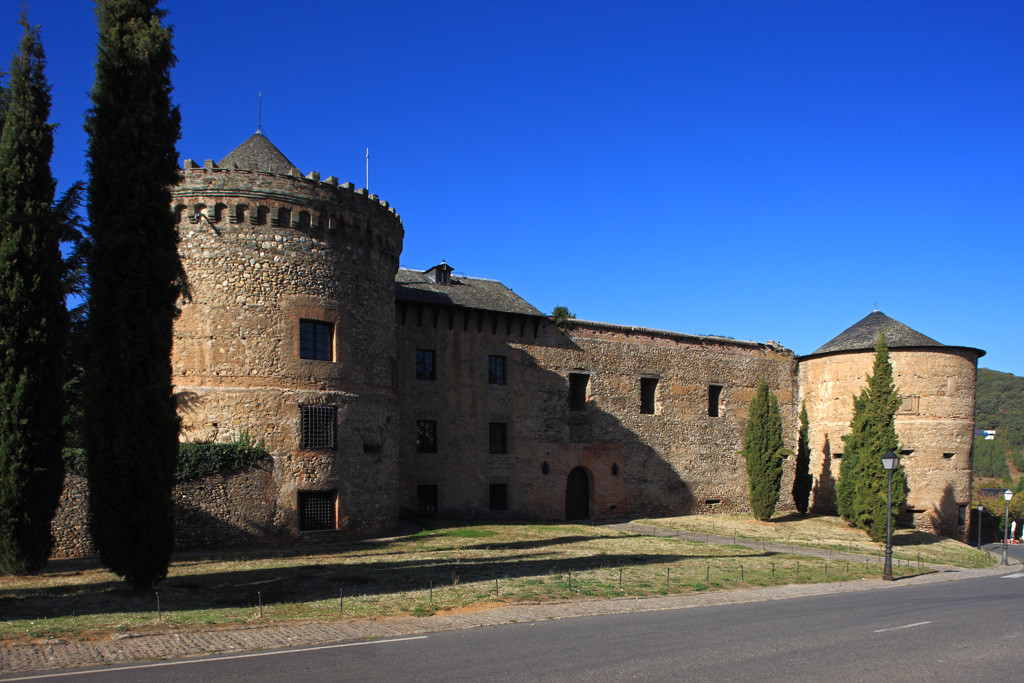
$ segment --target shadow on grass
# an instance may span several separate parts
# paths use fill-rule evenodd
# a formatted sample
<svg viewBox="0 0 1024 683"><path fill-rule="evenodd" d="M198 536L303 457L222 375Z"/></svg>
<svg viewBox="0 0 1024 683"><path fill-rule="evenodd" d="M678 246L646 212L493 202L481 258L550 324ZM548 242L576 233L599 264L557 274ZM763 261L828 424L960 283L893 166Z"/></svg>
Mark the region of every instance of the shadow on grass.
<svg viewBox="0 0 1024 683"><path fill-rule="evenodd" d="M505 554L498 558L466 560L446 554L442 557L402 561L360 561L335 564L309 564L287 567L258 568L173 576L158 585L162 610L166 613L188 610L255 607L260 593L264 605L338 599L343 590L345 596L388 595L456 584L583 572L591 570L677 562L708 557L678 553L648 553L592 554L582 557L565 557L557 550L550 555ZM153 592L131 590L118 580L92 584L0 590L0 612L6 620L156 611L156 601ZM565 536L540 542L517 542L484 546L494 550L540 547L595 539L589 537ZM747 553L714 556L715 561L737 558L772 557L774 553ZM472 546L456 550L471 550Z"/></svg>

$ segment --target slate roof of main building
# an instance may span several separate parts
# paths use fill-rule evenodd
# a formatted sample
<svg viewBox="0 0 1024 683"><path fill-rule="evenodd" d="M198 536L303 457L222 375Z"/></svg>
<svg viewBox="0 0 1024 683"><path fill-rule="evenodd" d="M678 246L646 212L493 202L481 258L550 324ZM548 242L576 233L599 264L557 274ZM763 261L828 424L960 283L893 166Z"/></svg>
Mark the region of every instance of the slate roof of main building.
<svg viewBox="0 0 1024 683"><path fill-rule="evenodd" d="M883 333L888 348L925 347L939 347L943 344L914 330L906 325L876 310L816 350L811 355L842 351L869 350L874 349L878 334Z"/></svg>
<svg viewBox="0 0 1024 683"><path fill-rule="evenodd" d="M261 132L257 131L216 164L222 168L236 168L250 170L255 170L288 174L292 171L300 172L298 168L293 165L277 147L270 142Z"/></svg>
<svg viewBox="0 0 1024 683"><path fill-rule="evenodd" d="M441 305L534 316L540 316L544 314L498 281L478 278L451 275L450 284L439 284L424 271L400 268L396 275L396 302Z"/></svg>

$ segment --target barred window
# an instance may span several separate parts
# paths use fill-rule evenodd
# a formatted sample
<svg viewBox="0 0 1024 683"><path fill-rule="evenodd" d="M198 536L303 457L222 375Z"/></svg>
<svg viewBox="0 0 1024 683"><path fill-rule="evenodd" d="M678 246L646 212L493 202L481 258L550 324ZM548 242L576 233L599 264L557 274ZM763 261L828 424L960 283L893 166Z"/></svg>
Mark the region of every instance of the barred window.
<svg viewBox="0 0 1024 683"><path fill-rule="evenodd" d="M416 349L415 364L415 378L418 380L436 380L436 351L429 349Z"/></svg>
<svg viewBox="0 0 1024 683"><path fill-rule="evenodd" d="M438 512L438 486L435 484L422 484L417 486L417 508L420 513L429 514Z"/></svg>
<svg viewBox="0 0 1024 683"><path fill-rule="evenodd" d="M304 531L327 530L337 529L337 491L299 491L298 500L300 530Z"/></svg>
<svg viewBox="0 0 1024 683"><path fill-rule="evenodd" d="M326 450L336 448L336 424L337 410L336 406L307 405L300 406L301 422L301 448L307 450Z"/></svg>
<svg viewBox="0 0 1024 683"><path fill-rule="evenodd" d="M313 320L300 320L300 358L315 360L333 360L333 323Z"/></svg>
<svg viewBox="0 0 1024 683"><path fill-rule="evenodd" d="M418 420L416 424L417 428L416 437L416 451L419 453L437 453L437 422L432 420Z"/></svg>
<svg viewBox="0 0 1024 683"><path fill-rule="evenodd" d="M490 355L488 366L488 382L491 384L502 385L506 384L505 363L507 357L498 355Z"/></svg>

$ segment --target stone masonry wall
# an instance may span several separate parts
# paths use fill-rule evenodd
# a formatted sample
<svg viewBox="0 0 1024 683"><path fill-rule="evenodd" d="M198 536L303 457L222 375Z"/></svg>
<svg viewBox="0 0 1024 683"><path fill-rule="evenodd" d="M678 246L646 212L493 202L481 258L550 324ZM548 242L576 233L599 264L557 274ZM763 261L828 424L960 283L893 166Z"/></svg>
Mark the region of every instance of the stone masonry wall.
<svg viewBox="0 0 1024 683"><path fill-rule="evenodd" d="M896 429L902 451L912 451L901 458L910 489L907 506L912 511L914 525L919 528L935 529L954 536L961 533L957 526L957 505L968 505L970 499L977 351L953 347L930 347L921 349L890 349L890 355L897 392L904 397L903 406L896 416ZM799 363L801 398L807 401L812 457L811 470L820 486L827 457L831 478L838 478L841 461L836 456L844 451L842 436L848 433L853 407L853 396L860 394L872 369L874 358L873 350L832 354L804 360ZM816 493L815 505L827 508L835 503L827 491Z"/></svg>
<svg viewBox="0 0 1024 683"><path fill-rule="evenodd" d="M208 161L202 169L188 163L173 194L181 241L179 248L192 291L176 324L172 368L183 424L183 441L226 441L246 432L276 455L273 532L299 536L299 495L301 491L331 492L336 496L337 536L364 536L391 530L397 523L397 407L393 377L394 283L403 236L401 221L387 203L332 178L320 183L317 174L302 176L220 168ZM301 438L301 406L324 406L335 411L336 448L304 451ZM300 320L310 320L331 324L330 360L300 359ZM302 533L305 538L323 538L325 531Z"/></svg>
<svg viewBox="0 0 1024 683"><path fill-rule="evenodd" d="M780 399L787 446L796 449L796 360L789 350L759 344L578 322L567 335L545 319L532 319L524 326L493 313L446 309L436 315L408 316L398 332L398 370L401 405L400 453L403 507L415 510L417 485L437 485L440 511L495 515L488 508L489 483L508 484L510 515L558 519L565 517L567 474L577 466L585 467L591 482L591 517L748 510L748 482L740 450L749 402L762 376ZM416 420L433 420L438 424L438 453L416 453ZM437 350L437 380L415 380L414 361L416 348ZM569 373L589 374L585 411L569 410ZM509 453L488 453L488 423L508 423ZM655 413L640 413L640 377L657 377ZM507 357L507 385L488 385L488 355ZM791 509L792 457L786 463L779 510ZM708 384L723 386L719 417L708 417Z"/></svg>

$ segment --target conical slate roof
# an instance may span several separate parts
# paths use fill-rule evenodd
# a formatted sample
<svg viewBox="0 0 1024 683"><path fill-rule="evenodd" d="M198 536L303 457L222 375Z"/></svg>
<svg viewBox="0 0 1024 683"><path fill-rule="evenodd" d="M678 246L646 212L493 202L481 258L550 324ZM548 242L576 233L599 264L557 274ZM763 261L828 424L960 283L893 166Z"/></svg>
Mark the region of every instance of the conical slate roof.
<svg viewBox="0 0 1024 683"><path fill-rule="evenodd" d="M288 174L292 171L300 172L261 132L257 131L245 141L221 160L217 165L222 168L237 168L249 170L256 170Z"/></svg>
<svg viewBox="0 0 1024 683"><path fill-rule="evenodd" d="M924 335L876 310L816 350L811 355L822 353L874 349L879 332L884 334L886 343L889 348L906 347L928 347L945 346L939 342Z"/></svg>

